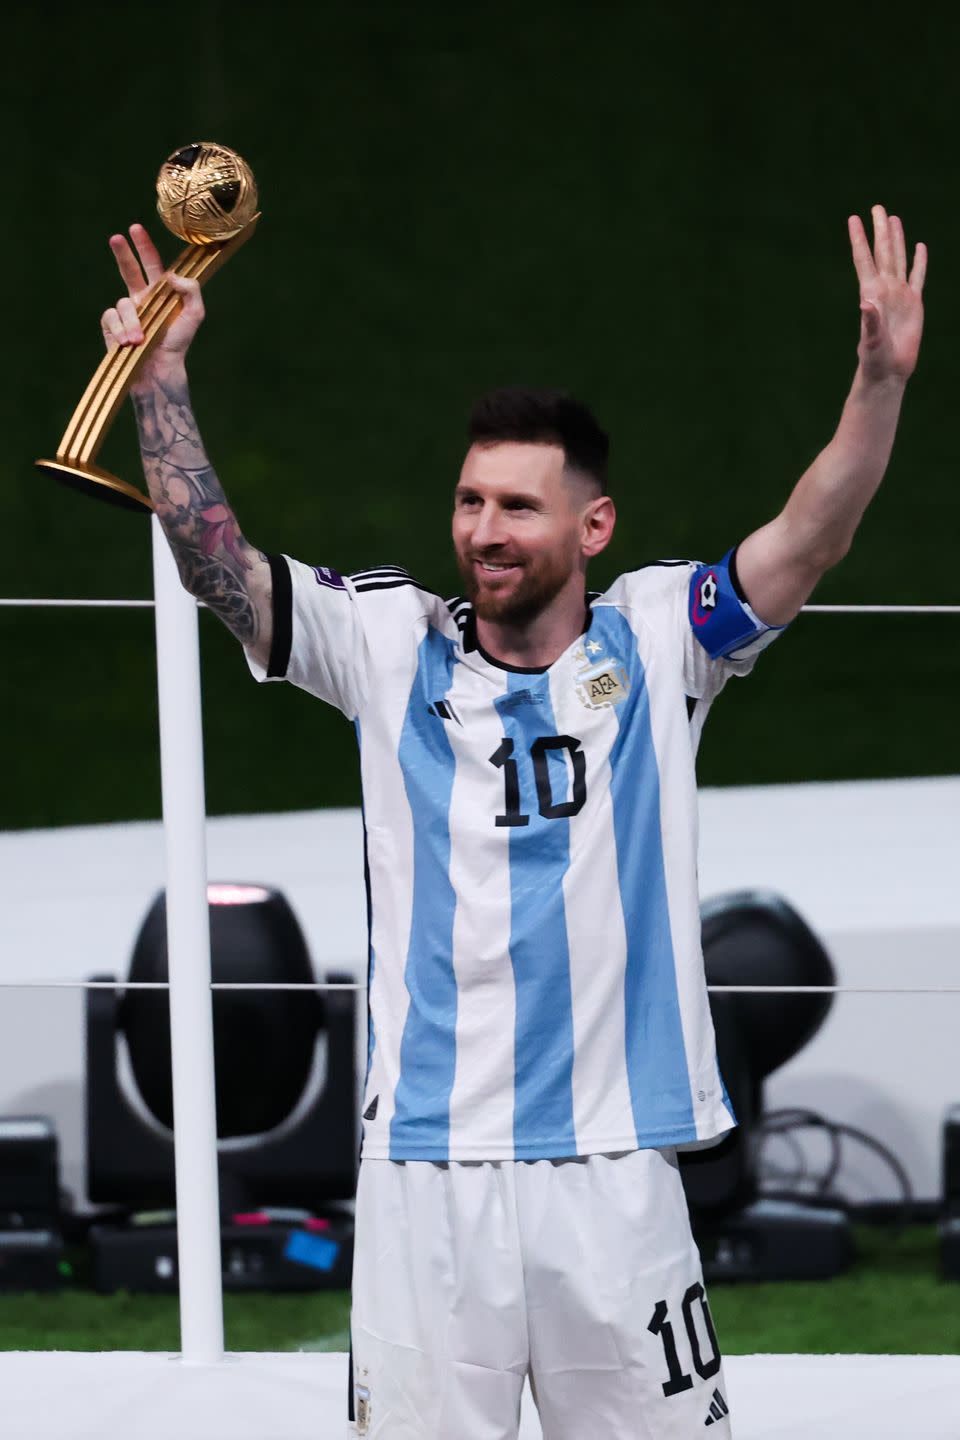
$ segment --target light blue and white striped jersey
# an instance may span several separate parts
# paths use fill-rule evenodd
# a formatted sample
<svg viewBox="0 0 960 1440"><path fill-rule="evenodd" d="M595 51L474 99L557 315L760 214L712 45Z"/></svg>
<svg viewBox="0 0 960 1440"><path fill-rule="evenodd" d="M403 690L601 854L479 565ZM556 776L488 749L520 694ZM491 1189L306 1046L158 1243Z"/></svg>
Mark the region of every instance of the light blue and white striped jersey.
<svg viewBox="0 0 960 1440"><path fill-rule="evenodd" d="M670 561L624 575L590 604L586 631L546 670L528 671L502 666L479 648L470 603L442 600L393 566L352 576L282 558L274 560L274 643L268 671L249 661L257 678L285 678L339 708L355 723L360 745L370 899L369 1050L364 1102L364 1157L439 1161L552 1158L708 1141L736 1123L719 1073L703 972L698 898L695 752L707 708L730 675L749 672L757 652L779 632L760 623L738 590L732 555L713 567Z"/></svg>

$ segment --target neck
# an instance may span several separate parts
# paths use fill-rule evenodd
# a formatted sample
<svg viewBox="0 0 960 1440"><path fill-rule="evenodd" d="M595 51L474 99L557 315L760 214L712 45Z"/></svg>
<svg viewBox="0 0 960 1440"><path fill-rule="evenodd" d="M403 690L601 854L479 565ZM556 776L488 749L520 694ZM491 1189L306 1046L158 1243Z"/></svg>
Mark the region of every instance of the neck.
<svg viewBox="0 0 960 1440"><path fill-rule="evenodd" d="M585 629L587 621L584 576L580 574L572 578L574 583L565 587L544 610L529 621L517 623L476 618L476 632L479 645L493 658L504 664L533 669L545 668L554 663Z"/></svg>

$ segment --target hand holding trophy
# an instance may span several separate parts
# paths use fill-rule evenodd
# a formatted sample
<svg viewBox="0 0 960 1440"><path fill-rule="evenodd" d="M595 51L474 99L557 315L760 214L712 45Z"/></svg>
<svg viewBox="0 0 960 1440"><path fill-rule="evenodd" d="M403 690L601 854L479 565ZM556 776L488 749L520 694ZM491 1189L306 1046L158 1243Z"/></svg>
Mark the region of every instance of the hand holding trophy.
<svg viewBox="0 0 960 1440"><path fill-rule="evenodd" d="M252 234L258 221L256 184L249 168L241 156L221 145L205 142L183 147L165 161L157 178L158 212L167 228L190 243L167 273L145 230L135 236L139 261L123 236L111 242L144 336L139 345L112 344L95 373L65 431L54 460L37 460L37 467L66 484L115 505L140 511L153 509L150 499L137 488L96 465L95 461L106 434L129 389L182 307L176 277L203 284Z"/></svg>

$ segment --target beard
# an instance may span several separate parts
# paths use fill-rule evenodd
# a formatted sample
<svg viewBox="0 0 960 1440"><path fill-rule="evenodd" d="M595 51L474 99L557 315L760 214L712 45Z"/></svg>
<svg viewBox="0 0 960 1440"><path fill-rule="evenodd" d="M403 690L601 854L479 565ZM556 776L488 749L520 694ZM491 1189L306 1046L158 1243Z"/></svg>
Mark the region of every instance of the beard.
<svg viewBox="0 0 960 1440"><path fill-rule="evenodd" d="M473 562L457 553L456 559L464 584L467 597L473 605L476 616L483 620L502 624L525 625L537 618L550 604L568 581L571 570L560 562L545 560L533 567L525 563L520 580L502 593L486 588Z"/></svg>

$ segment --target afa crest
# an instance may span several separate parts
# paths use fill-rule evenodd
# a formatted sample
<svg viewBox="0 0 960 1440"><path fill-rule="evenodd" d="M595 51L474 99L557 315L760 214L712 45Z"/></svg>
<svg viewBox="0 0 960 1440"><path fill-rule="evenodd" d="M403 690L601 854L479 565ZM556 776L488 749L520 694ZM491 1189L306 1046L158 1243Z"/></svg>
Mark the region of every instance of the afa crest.
<svg viewBox="0 0 960 1440"><path fill-rule="evenodd" d="M603 647L594 640L581 647L574 653L577 669L575 684L578 695L584 705L591 709L611 708L620 704L629 695L630 683L626 668L620 660L603 655Z"/></svg>

